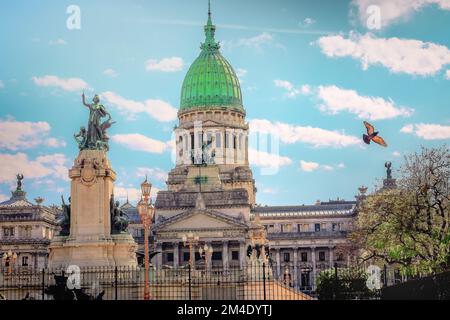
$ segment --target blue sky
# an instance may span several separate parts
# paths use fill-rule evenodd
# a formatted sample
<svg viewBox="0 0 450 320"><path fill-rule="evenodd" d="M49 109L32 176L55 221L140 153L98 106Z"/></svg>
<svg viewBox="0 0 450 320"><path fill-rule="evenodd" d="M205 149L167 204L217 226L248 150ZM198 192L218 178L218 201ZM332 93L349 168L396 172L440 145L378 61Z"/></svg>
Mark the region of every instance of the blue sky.
<svg viewBox="0 0 450 320"><path fill-rule="evenodd" d="M216 37L222 44L222 53L240 76L244 103L252 132L279 133L279 153L269 158L281 160L277 174L264 175L262 159L252 159L252 165L258 189L257 202L270 205L311 203L338 197L352 200L360 185L373 186L384 174L384 161L392 161L395 169L401 163L403 155L419 150L421 146L440 146L450 140L450 5L445 1L412 0L403 5L400 1L302 1L212 0L213 22L217 25ZM117 122L109 131L112 138L109 155L117 175L117 194L123 198L128 193L133 201L137 196L139 185L146 172L157 189L165 189L164 176L173 166L169 141L175 123L182 81L190 65L199 53L207 11L207 0L131 1L19 1L0 2L0 199L6 199L14 187L15 172L23 172L29 200L42 195L48 204L59 202L59 195L70 193L67 172L78 152L73 136L87 120L87 111L81 104L82 89L91 98L94 93L102 94L103 101ZM388 149L376 145L362 146L360 136L364 133L363 120L372 122L388 143ZM65 10L75 3L81 10L81 29L69 30L65 24L70 15ZM372 16L365 10L373 3L379 8L380 25L374 28L366 23Z"/></svg>

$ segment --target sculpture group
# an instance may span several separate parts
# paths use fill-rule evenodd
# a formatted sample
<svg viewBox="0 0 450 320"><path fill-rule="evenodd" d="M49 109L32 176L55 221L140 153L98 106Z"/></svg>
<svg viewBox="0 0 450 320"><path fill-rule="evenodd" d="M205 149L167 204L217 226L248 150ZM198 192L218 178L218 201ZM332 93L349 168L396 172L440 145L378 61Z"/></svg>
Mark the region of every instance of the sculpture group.
<svg viewBox="0 0 450 320"><path fill-rule="evenodd" d="M74 137L78 144L80 150L90 149L91 150L109 150L109 138L107 134L107 129L116 122L113 122L111 116L104 106L100 103L100 99L98 95L94 95L91 105L87 103L84 92L82 95L82 102L90 111L87 130L84 126L80 127L79 133L74 135ZM107 118L106 120L102 121L103 118Z"/></svg>

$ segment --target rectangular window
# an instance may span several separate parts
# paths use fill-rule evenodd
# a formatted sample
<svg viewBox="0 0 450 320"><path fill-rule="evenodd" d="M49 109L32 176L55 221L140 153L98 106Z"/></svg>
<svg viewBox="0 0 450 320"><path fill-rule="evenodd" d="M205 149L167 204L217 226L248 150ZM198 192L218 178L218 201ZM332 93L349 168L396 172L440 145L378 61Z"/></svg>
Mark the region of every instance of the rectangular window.
<svg viewBox="0 0 450 320"><path fill-rule="evenodd" d="M325 261L325 251L319 251L319 261Z"/></svg>
<svg viewBox="0 0 450 320"><path fill-rule="evenodd" d="M284 255L284 262L290 262L290 253L284 253L283 257Z"/></svg>
<svg viewBox="0 0 450 320"><path fill-rule="evenodd" d="M338 229L338 224L334 223L332 223L332 231L337 231Z"/></svg>
<svg viewBox="0 0 450 320"><path fill-rule="evenodd" d="M188 136L186 135L184 136L185 144L185 149L187 152L188 148Z"/></svg>
<svg viewBox="0 0 450 320"><path fill-rule="evenodd" d="M322 223L321 225L321 229L322 231L326 231L327 227L326 223Z"/></svg>
<svg viewBox="0 0 450 320"><path fill-rule="evenodd" d="M308 261L308 257L307 252L301 252L301 262L306 262Z"/></svg>
<svg viewBox="0 0 450 320"><path fill-rule="evenodd" d="M230 134L227 132L225 135L225 148L230 148Z"/></svg>
<svg viewBox="0 0 450 320"><path fill-rule="evenodd" d="M22 266L28 266L28 256L24 256L23 258L22 256Z"/></svg>
<svg viewBox="0 0 450 320"><path fill-rule="evenodd" d="M315 232L320 232L321 229L321 225L318 223L316 223L315 226Z"/></svg>
<svg viewBox="0 0 450 320"><path fill-rule="evenodd" d="M4 237L14 237L14 227L7 227L3 228L3 231Z"/></svg>
<svg viewBox="0 0 450 320"><path fill-rule="evenodd" d="M195 148L194 133L192 133L190 134L191 144L191 150L194 150Z"/></svg>
<svg viewBox="0 0 450 320"><path fill-rule="evenodd" d="M344 256L343 253L338 253L337 257L337 261L343 261L344 260Z"/></svg>
<svg viewBox="0 0 450 320"><path fill-rule="evenodd" d="M183 252L183 261L188 262L190 259L190 253L188 252Z"/></svg>
<svg viewBox="0 0 450 320"><path fill-rule="evenodd" d="M173 252L168 252L167 255L167 262L173 262L174 260L174 256Z"/></svg>
<svg viewBox="0 0 450 320"><path fill-rule="evenodd" d="M199 252L195 252L195 261L202 260L202 258Z"/></svg>
<svg viewBox="0 0 450 320"><path fill-rule="evenodd" d="M207 143L211 143L212 141L212 134L211 133L207 133Z"/></svg>
<svg viewBox="0 0 450 320"><path fill-rule="evenodd" d="M222 252L218 251L214 251L212 254L212 259L213 261L217 261L222 260Z"/></svg>
<svg viewBox="0 0 450 320"><path fill-rule="evenodd" d="M218 132L216 134L215 140L216 140L215 142L216 148L221 148L221 134L222 133Z"/></svg>
<svg viewBox="0 0 450 320"><path fill-rule="evenodd" d="M231 256L232 256L232 260L239 260L239 251L237 251L233 250Z"/></svg>

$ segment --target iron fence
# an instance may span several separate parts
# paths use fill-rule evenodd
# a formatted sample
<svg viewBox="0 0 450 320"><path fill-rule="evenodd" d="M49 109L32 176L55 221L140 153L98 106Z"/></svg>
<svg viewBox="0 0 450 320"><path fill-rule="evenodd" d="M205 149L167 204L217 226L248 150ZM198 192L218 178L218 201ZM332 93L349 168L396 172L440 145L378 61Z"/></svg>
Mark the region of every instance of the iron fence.
<svg viewBox="0 0 450 320"><path fill-rule="evenodd" d="M94 268L57 269L48 269L36 270L28 268L17 268L0 270L0 297L9 300L20 300L24 299L37 300L138 300L144 299L145 277L145 269L140 267L96 267ZM149 292L152 300L308 300L312 298L275 277L271 267L263 263L256 265L251 265L244 268L227 268L193 269L189 265L177 268L167 267L149 269Z"/></svg>

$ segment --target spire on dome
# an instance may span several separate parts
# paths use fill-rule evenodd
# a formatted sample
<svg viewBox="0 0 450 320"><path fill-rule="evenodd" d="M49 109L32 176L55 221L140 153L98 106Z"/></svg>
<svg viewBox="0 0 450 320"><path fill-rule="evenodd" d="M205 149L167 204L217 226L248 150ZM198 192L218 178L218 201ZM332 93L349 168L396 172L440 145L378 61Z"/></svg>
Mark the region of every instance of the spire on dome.
<svg viewBox="0 0 450 320"><path fill-rule="evenodd" d="M205 42L201 45L201 49L206 50L218 50L220 47L218 43L216 42L214 37L216 28L214 24L213 26L212 19L211 8L210 4L210 0L208 0L208 18L207 23L204 27L205 35Z"/></svg>

